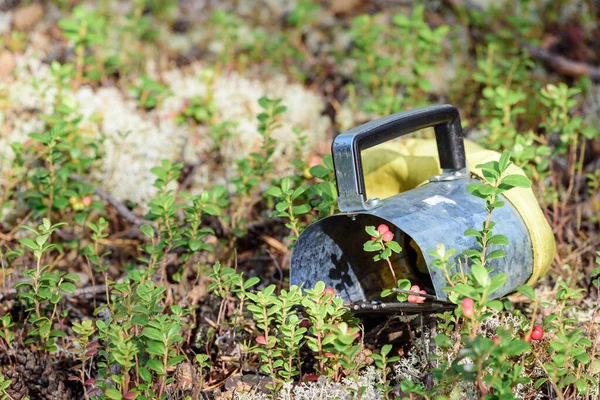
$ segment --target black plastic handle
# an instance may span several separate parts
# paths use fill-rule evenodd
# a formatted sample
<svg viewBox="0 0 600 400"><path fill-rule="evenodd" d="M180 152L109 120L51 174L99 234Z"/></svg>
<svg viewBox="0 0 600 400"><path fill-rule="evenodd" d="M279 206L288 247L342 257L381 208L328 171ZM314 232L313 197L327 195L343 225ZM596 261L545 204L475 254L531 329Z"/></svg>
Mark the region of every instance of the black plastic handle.
<svg viewBox="0 0 600 400"><path fill-rule="evenodd" d="M367 210L374 207L367 202L361 157L361 151L406 134L430 127L434 127L441 169L448 171L456 171L466 168L466 161L461 123L458 110L452 105L440 105L398 113L374 120L349 130L337 136L332 145L332 152L337 185L339 194L338 203L340 210L344 212L351 212Z"/></svg>

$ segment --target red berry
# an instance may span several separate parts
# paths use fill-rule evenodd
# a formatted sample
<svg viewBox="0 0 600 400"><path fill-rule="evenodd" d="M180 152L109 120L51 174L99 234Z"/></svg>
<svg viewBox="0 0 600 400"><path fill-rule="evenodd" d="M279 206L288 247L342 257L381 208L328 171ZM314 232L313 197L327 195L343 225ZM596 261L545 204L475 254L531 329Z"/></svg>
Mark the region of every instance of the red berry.
<svg viewBox="0 0 600 400"><path fill-rule="evenodd" d="M470 298L467 297L462 300L462 304L463 308L473 308L474 306L474 300Z"/></svg>
<svg viewBox="0 0 600 400"><path fill-rule="evenodd" d="M328 295L332 297L336 295L336 293L334 289L330 287L327 287L323 292L324 295Z"/></svg>
<svg viewBox="0 0 600 400"><path fill-rule="evenodd" d="M310 160L308 165L310 166L308 167L313 167L321 164L321 159L317 156L313 156Z"/></svg>
<svg viewBox="0 0 600 400"><path fill-rule="evenodd" d="M492 339L495 344L499 344L500 342L501 341L497 338L499 337L493 337Z"/></svg>
<svg viewBox="0 0 600 400"><path fill-rule="evenodd" d="M418 296L414 295L408 295L408 302L411 303L418 303Z"/></svg>
<svg viewBox="0 0 600 400"><path fill-rule="evenodd" d="M377 239L377 237L371 237L372 242L373 241L376 241Z"/></svg>
<svg viewBox="0 0 600 400"><path fill-rule="evenodd" d="M474 314L474 303L473 299L469 298L464 298L462 301L463 312L463 316L466 318L472 318Z"/></svg>
<svg viewBox="0 0 600 400"><path fill-rule="evenodd" d="M388 242L394 239L394 234L390 231L388 231L383 234L383 240L384 242Z"/></svg>
<svg viewBox="0 0 600 400"><path fill-rule="evenodd" d="M380 224L377 229L379 233L380 234L382 235L391 230L389 228L386 224Z"/></svg>
<svg viewBox="0 0 600 400"><path fill-rule="evenodd" d="M82 199L82 203L87 207L89 207L92 203L92 198L89 196L87 196Z"/></svg>
<svg viewBox="0 0 600 400"><path fill-rule="evenodd" d="M413 285L412 287L411 285L410 291L415 292L420 292L420 287L417 285Z"/></svg>
<svg viewBox="0 0 600 400"><path fill-rule="evenodd" d="M308 373L310 374L306 374L303 376L304 380L309 381L318 381L319 378L318 375L317 375L313 373Z"/></svg>
<svg viewBox="0 0 600 400"><path fill-rule="evenodd" d="M299 323L299 327L304 328L308 328L310 327L310 323L308 319L304 319Z"/></svg>
<svg viewBox="0 0 600 400"><path fill-rule="evenodd" d="M540 326L534 326L530 336L531 336L531 339L536 340L540 340L542 339L544 335L544 331L542 327Z"/></svg>

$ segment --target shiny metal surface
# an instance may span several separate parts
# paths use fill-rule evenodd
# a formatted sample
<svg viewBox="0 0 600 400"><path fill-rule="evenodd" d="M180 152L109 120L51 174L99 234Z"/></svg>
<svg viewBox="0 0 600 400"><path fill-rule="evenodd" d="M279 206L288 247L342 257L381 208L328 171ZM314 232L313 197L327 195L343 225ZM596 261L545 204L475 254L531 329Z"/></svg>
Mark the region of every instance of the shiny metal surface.
<svg viewBox="0 0 600 400"><path fill-rule="evenodd" d="M448 284L442 271L432 266L433 258L427 253L441 243L457 250L454 261L466 250L477 247L475 237L464 237L464 231L469 228L480 229L486 217L483 200L468 193L466 189L467 185L478 181L465 177L449 181L437 181L383 200L377 208L351 215L339 214L322 220L308 227L296 242L291 258L291 284L311 287L320 280L332 287L348 302L359 303L378 299L381 290L395 286L386 261L374 262L372 258L374 254L363 252L363 243L370 238L364 230L365 226L386 223L395 231L395 239L403 246L403 252L393 260L394 270L398 278L406 277L443 301L447 298L443 289ZM501 272L507 273L507 283L490 297L495 298L508 294L527 281L532 272L533 258L532 244L526 227L518 212L504 199L505 207L494 210L493 219L496 223L494 233L508 236L509 245L500 247L507 252L506 258L490 260L488 266L493 268L492 275ZM463 257L462 267L467 269Z"/></svg>

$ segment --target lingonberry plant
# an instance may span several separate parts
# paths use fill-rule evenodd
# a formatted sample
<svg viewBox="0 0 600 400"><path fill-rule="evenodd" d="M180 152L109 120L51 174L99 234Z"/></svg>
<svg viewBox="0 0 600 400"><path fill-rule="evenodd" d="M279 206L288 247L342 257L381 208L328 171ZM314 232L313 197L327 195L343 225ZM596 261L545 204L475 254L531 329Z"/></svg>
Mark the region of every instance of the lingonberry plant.
<svg viewBox="0 0 600 400"><path fill-rule="evenodd" d="M380 386L384 393L386 399L389 399L391 390L393 388L388 379L389 369L388 365L398 361L400 357L396 356L388 357L388 355L392 349L392 345L388 344L382 347L380 354L373 354L372 357L375 361L376 366L381 369L382 373L382 383Z"/></svg>
<svg viewBox="0 0 600 400"><path fill-rule="evenodd" d="M81 254L84 255L90 264L90 268L89 274L93 283L95 284L94 273L91 267L91 265L95 265L95 271L103 274L104 278L105 292L107 305L110 309L110 295L109 291L110 283L108 276L108 269L109 265L103 260L111 253L108 251L103 251L104 247L101 242L104 239L108 236L107 230L109 226L108 222L102 217L100 217L97 223L92 222L88 222L88 227L92 232L91 237L93 241L93 245L92 243L82 249Z"/></svg>
<svg viewBox="0 0 600 400"><path fill-rule="evenodd" d="M105 38L106 20L95 12L91 12L82 6L74 7L71 18L61 20L59 24L65 37L70 40L75 51L76 55L75 72L76 70L75 81L77 84L81 84L85 73L86 64L90 66L94 64L86 54L86 50L89 50L93 46L102 42Z"/></svg>
<svg viewBox="0 0 600 400"><path fill-rule="evenodd" d="M360 94L359 106L368 112L383 115L399 111L407 104L419 105L432 89L426 74L431 68L431 59L441 52L441 43L448 32L448 26L441 26L432 30L423 17L425 6L417 5L410 16L399 14L392 16L392 23L384 23L383 16L362 14L354 18L351 33L354 39L352 57L355 61L354 73L362 86L357 92L352 85L350 92ZM407 88L406 93L403 97L397 95L398 88ZM406 37L411 37L415 39L407 42ZM387 51L391 48L398 49L395 51Z"/></svg>
<svg viewBox="0 0 600 400"><path fill-rule="evenodd" d="M63 293L73 293L76 289L75 282L79 282L79 276L74 274L65 274L52 271L52 265L43 263L46 255L53 251L62 251L61 246L51 243L51 237L53 233L66 224L60 223L52 225L49 220L43 218L43 223L36 229L25 226L23 228L29 230L35 235L35 239L25 238L21 239L20 243L32 251L35 258L35 268L25 269L24 274L28 279L17 283L14 288L19 290L19 299L27 306L26 310L29 314L28 320L34 328L28 331L29 338L27 342L39 342L50 352L57 350L56 339L66 335L63 331L55 329L55 323L61 313L59 307Z"/></svg>
<svg viewBox="0 0 600 400"><path fill-rule="evenodd" d="M305 186L300 186L294 189L291 186L291 179L285 177L281 182L281 186L279 187L273 186L266 191L267 194L277 199L278 201L275 207L276 211L274 215L278 217L283 217L289 220L285 225L292 231L292 236L288 237L292 246L300 235L302 227L300 225L299 217L310 212L312 207L308 204L302 204L294 205L294 202L309 188Z"/></svg>
<svg viewBox="0 0 600 400"><path fill-rule="evenodd" d="M133 96L137 99L139 106L149 109L156 108L167 97L171 94L169 88L159 82L156 81L147 77L141 77L139 84L131 87L130 90Z"/></svg>
<svg viewBox="0 0 600 400"><path fill-rule="evenodd" d="M190 122L194 124L202 124L211 121L216 112L215 107L210 97L204 97L196 96L187 100L181 112L176 116L176 120L180 123Z"/></svg>
<svg viewBox="0 0 600 400"><path fill-rule="evenodd" d="M13 328L15 325L10 314L7 314L0 318L1 327L0 325L0 346L6 354L13 353L13 344L14 346L15 335L11 328Z"/></svg>
<svg viewBox="0 0 600 400"><path fill-rule="evenodd" d="M263 181L269 182L273 171L273 164L271 159L275 150L275 142L272 136L275 130L280 127L280 119L287 108L281 104L282 99L271 99L267 97L260 97L259 104L263 111L257 116L258 122L258 131L261 137L260 150L251 153L248 158L237 160L237 173L232 180L236 187L236 197L233 203L237 208L232 214L230 223L233 233L239 237L244 231L243 227L246 223L248 217L261 195L259 183Z"/></svg>
<svg viewBox="0 0 600 400"><path fill-rule="evenodd" d="M75 380L80 382L83 388L84 393L84 397L88 400L90 395L87 389L95 383L95 379L90 375L90 364L92 357L98 353L99 342L90 340L96 330L91 320L85 320L80 323L73 323L73 330L78 336L73 339L77 346L73 351L77 355L77 359L81 362L80 373L78 376L74 375L68 378L71 380ZM94 391L93 388L90 392Z"/></svg>
<svg viewBox="0 0 600 400"><path fill-rule="evenodd" d="M393 253L399 254L402 250L399 244L393 240L394 234L386 224L380 224L377 229L373 226L369 226L365 227L365 231L371 236L371 240L364 243L363 247L364 251L371 252L378 252L372 259L376 262L381 260L385 260L389 268L389 270L393 278L393 282L397 282L396 275L392 263L390 259Z"/></svg>
<svg viewBox="0 0 600 400"><path fill-rule="evenodd" d="M7 392L7 390L11 384L12 382L11 380L7 379L1 374L0 375L0 400L10 400L10 396Z"/></svg>

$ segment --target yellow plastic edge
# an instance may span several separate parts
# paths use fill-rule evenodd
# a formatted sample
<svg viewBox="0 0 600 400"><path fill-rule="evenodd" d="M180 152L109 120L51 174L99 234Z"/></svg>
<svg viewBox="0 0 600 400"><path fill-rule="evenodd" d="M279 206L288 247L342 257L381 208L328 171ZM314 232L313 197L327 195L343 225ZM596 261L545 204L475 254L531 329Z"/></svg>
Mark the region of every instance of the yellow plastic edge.
<svg viewBox="0 0 600 400"><path fill-rule="evenodd" d="M427 183L430 177L441 172L437 155L436 143L434 139L411 139L395 142L389 142L364 151L362 155L363 169L368 197L387 198ZM534 264L532 275L528 282L529 286L534 283L549 270L556 252L556 246L553 233L540 207L532 189L515 188L503 194L506 198L520 214L529 232L532 243ZM465 140L465 148L469 170L472 174L481 179L481 171L476 169L475 165L494 160L499 160L500 154L494 151L485 149L470 141ZM508 171L512 174L526 175L522 169L512 164Z"/></svg>

